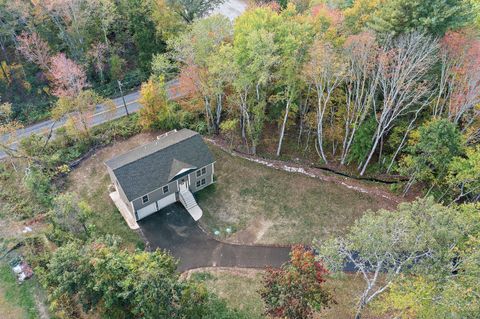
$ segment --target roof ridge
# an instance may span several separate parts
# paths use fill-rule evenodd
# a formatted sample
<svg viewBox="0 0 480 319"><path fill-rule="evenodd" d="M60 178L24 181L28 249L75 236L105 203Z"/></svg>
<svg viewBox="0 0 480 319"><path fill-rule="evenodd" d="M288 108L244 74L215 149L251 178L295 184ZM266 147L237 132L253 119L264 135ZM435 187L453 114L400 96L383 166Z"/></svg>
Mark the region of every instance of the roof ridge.
<svg viewBox="0 0 480 319"><path fill-rule="evenodd" d="M161 150L167 149L177 144L188 140L196 136L201 135L197 132L185 128L181 130L174 133L179 133L183 131L189 131L193 133L189 136L174 143L172 143L154 151L151 151L138 158L132 159L122 165L112 168L112 170L116 170L122 167L127 166L137 161L148 157L152 155ZM111 166L107 164L113 161L124 156L133 152L147 147L148 145L157 143L162 139L157 139L146 144L138 146L134 148L123 154L121 154L105 162L106 166ZM167 135L162 138L166 138L169 136Z"/></svg>

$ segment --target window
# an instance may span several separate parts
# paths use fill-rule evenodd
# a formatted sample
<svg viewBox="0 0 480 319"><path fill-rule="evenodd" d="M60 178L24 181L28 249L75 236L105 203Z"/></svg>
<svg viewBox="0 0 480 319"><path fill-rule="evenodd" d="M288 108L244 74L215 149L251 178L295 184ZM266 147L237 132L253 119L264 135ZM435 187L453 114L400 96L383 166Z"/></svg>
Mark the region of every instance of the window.
<svg viewBox="0 0 480 319"><path fill-rule="evenodd" d="M206 174L206 167L204 167L200 170L197 170L196 175L198 177L202 176L202 175Z"/></svg>
<svg viewBox="0 0 480 319"><path fill-rule="evenodd" d="M149 199L148 195L144 195L142 198L142 202L145 203L146 203L150 200Z"/></svg>
<svg viewBox="0 0 480 319"><path fill-rule="evenodd" d="M168 193L169 191L169 186L167 185L163 187L163 193Z"/></svg>
<svg viewBox="0 0 480 319"><path fill-rule="evenodd" d="M201 183L202 186L206 184L206 180L204 178L203 180L202 178Z"/></svg>
<svg viewBox="0 0 480 319"><path fill-rule="evenodd" d="M201 186L201 181L199 180L196 182L196 186L197 188Z"/></svg>

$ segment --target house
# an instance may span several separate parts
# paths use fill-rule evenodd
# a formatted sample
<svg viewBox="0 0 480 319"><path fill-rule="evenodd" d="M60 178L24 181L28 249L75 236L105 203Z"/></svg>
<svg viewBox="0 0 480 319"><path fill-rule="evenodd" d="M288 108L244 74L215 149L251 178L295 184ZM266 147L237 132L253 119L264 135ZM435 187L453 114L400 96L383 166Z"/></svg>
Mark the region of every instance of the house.
<svg viewBox="0 0 480 319"><path fill-rule="evenodd" d="M198 220L202 215L202 211L196 202L192 194L213 183L214 166L215 160L200 134L191 130L183 129L179 131L174 130L158 137L155 141L139 147L105 162L107 169L119 198L133 218L137 221L142 219L177 201L181 202L194 219Z"/></svg>

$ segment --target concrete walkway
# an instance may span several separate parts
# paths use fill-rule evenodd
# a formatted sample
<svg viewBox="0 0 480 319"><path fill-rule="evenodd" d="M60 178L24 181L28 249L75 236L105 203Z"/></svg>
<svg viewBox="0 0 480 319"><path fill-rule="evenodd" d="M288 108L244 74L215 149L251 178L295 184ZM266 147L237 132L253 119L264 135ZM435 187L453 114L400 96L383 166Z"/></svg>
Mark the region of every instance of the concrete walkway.
<svg viewBox="0 0 480 319"><path fill-rule="evenodd" d="M178 271L202 267L233 267L262 268L266 266L278 267L289 260L290 247L249 246L229 244L221 242L212 238L203 231L191 217L181 204L177 203L171 205L152 215L138 222L139 226L151 249L159 248L167 250L175 257L179 259Z"/></svg>
<svg viewBox="0 0 480 319"><path fill-rule="evenodd" d="M109 195L112 200L117 208L118 209L125 220L130 229L131 229L135 230L140 228L136 221L131 214L127 207L125 203L120 197L119 192L115 191L109 194Z"/></svg>

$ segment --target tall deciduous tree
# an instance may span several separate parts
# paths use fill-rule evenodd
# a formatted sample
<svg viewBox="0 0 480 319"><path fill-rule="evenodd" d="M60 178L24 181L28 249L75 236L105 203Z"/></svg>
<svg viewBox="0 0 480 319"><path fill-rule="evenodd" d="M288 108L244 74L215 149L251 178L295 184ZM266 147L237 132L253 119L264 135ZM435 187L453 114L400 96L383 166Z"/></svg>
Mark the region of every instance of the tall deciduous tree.
<svg viewBox="0 0 480 319"><path fill-rule="evenodd" d="M312 46L309 53L310 58L304 68L304 73L308 82L314 85L317 96L317 145L322 159L327 163L328 161L323 148L324 140L324 116L334 91L341 83L345 75L345 65L338 53L331 44L321 39L317 39Z"/></svg>
<svg viewBox="0 0 480 319"><path fill-rule="evenodd" d="M380 88L383 98L379 105L373 103L373 109L377 123L377 127L372 140L372 146L367 157L364 162L361 169L360 174L364 174L380 142L396 123L396 119L424 107L431 101L433 84L425 78L436 60L435 53L438 47L437 42L426 36L420 33L410 33L399 37L388 42L380 53L377 64L378 79Z"/></svg>
<svg viewBox="0 0 480 319"><path fill-rule="evenodd" d="M480 103L480 39L472 32L464 29L463 31L449 32L442 38L441 45L441 70L438 96L433 111L433 116L444 116L451 120L453 123L461 125L463 131L467 131L480 117L480 110L478 106Z"/></svg>
<svg viewBox="0 0 480 319"><path fill-rule="evenodd" d="M402 160L400 170L404 175L410 177L405 188L406 193L415 181L428 182L431 188L441 186L445 183L445 178L448 173L448 168L454 157L461 155L463 152L463 141L460 133L456 126L444 119L431 121L420 127L409 142L410 146L408 150L409 155L405 156Z"/></svg>
<svg viewBox="0 0 480 319"><path fill-rule="evenodd" d="M176 61L182 65L180 79L191 85L196 93L200 96L204 104L205 116L210 129L217 133L220 125L224 97L227 84L232 81L229 63L231 63L231 56L228 56L229 51L224 50L220 50L222 45L226 43L231 42L233 33L232 24L227 18L219 15L216 15L197 21L192 25L190 30L168 44L173 48L173 56Z"/></svg>
<svg viewBox="0 0 480 319"><path fill-rule="evenodd" d="M201 18L205 16L218 6L222 4L226 0L169 0L170 4L179 15L188 23L190 23L197 19Z"/></svg>
<svg viewBox="0 0 480 319"><path fill-rule="evenodd" d="M345 164L349 154L350 149L358 129L364 122L371 109L375 99L378 87L378 73L375 72L377 59L380 48L376 42L375 35L370 32L364 32L357 35L350 36L346 41L343 52L347 61L346 78L346 111L344 117L345 130L341 158L341 163Z"/></svg>
<svg viewBox="0 0 480 319"><path fill-rule="evenodd" d="M450 276L460 270L465 260L457 259L457 249L461 247L462 243L477 226L461 214L457 208L450 208L434 203L432 198L418 200L414 202L401 204L396 211L381 210L377 212L368 212L355 223L346 236L323 243L319 243L320 257L331 271L342 271L346 262L350 262L365 281L365 286L359 300L357 308L356 319L360 318L365 307L380 296L388 291L388 288L397 283L408 274L417 274L432 273L434 268L437 275Z"/></svg>
<svg viewBox="0 0 480 319"><path fill-rule="evenodd" d="M17 37L17 48L22 55L29 61L39 66L42 70L46 71L50 71L51 53L48 43L45 41L36 33L29 34L24 32Z"/></svg>
<svg viewBox="0 0 480 319"><path fill-rule="evenodd" d="M59 53L51 58L50 65L50 75L52 79L53 89L53 94L59 97L63 97L74 98L78 96L83 89L87 87L87 78L84 69L79 65L67 57L64 53Z"/></svg>
<svg viewBox="0 0 480 319"><path fill-rule="evenodd" d="M270 84L274 74L274 68L279 62L279 58L277 53L278 45L275 41L275 35L272 29L279 19L278 14L273 11L269 8L258 8L244 14L236 20L234 27L235 32L233 48L234 56L234 63L232 67L234 74L233 86L237 97L240 110L241 118L240 122L242 134L242 138L249 144L250 152L255 153L264 127L267 98L266 87Z"/></svg>
<svg viewBox="0 0 480 319"><path fill-rule="evenodd" d="M286 127L292 105L295 100L298 96L302 85L298 70L301 70L306 59L311 36L312 32L311 27L303 21L296 19L296 10L294 6L290 4L280 15L281 21L277 26L276 35L276 42L278 43L279 55L279 62L281 66L277 71L276 76L282 91L281 99L285 104L280 132L278 145L276 155L280 157Z"/></svg>
<svg viewBox="0 0 480 319"><path fill-rule="evenodd" d="M474 18L472 3L470 0L432 0L428 1L416 0L391 0L383 3L375 13L370 26L380 32L391 34L398 34L420 30L433 35L443 35L447 30L454 29L464 26L472 22Z"/></svg>
<svg viewBox="0 0 480 319"><path fill-rule="evenodd" d="M477 292L480 286L480 282L478 274L480 270L479 230L477 226L479 222L479 216L478 212L480 208L478 204L465 204L446 211L442 210L431 223L432 228L436 229L436 237L447 239L444 243L452 246L445 250L445 260L453 256L449 264L444 265L448 267L439 267L440 263L427 269L417 269L417 274L413 276L405 276L391 286L377 302L377 307L392 316L406 318L475 318L480 310L480 296Z"/></svg>
<svg viewBox="0 0 480 319"><path fill-rule="evenodd" d="M145 129L152 129L157 125L163 114L168 111L168 107L169 103L166 89L163 77L155 78L151 77L147 82L143 83L140 92L140 98L139 102L144 106L139 110L139 124Z"/></svg>

